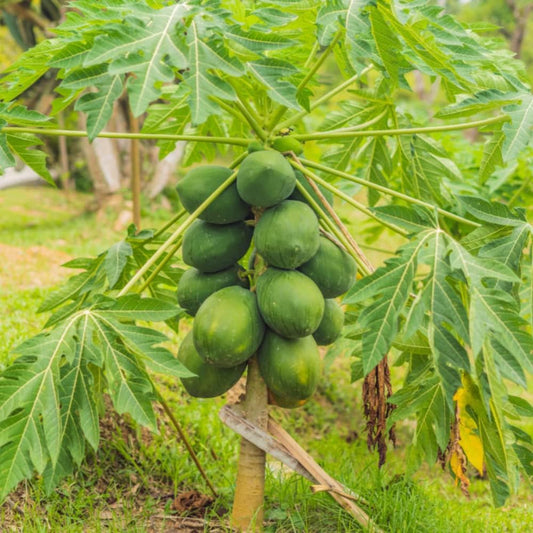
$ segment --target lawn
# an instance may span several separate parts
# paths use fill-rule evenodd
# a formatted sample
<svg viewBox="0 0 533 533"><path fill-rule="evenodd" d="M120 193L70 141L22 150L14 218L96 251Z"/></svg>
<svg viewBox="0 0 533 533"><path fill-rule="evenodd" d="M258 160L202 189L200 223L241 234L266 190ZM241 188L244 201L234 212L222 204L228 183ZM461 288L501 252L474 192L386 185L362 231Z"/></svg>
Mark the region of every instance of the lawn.
<svg viewBox="0 0 533 533"><path fill-rule="evenodd" d="M0 508L0 531L113 532L230 531L227 525L235 481L238 437L218 420L218 411L227 399L199 400L188 398L179 383L167 378L158 380L160 388L186 432L218 494L213 497L161 410L160 434L153 434L108 411L101 425L101 446L97 455L89 456L78 473L67 478L53 494L45 495L40 478L20 486ZM274 415L327 472L367 500L367 510L383 530L393 532L530 532L533 521L533 498L525 485L502 509L492 508L488 481L473 479L470 498L465 498L447 471L427 466L412 476L405 475L406 445L414 428L407 422L398 427L399 447L389 452L387 465L377 469L377 456L366 449L360 386L349 382L350 361L340 354L327 368L319 392L304 408L292 411L276 411ZM61 264L74 257L98 254L124 235L125 225L119 214L128 208L123 202L114 202L104 212L94 213L86 209L92 197L71 193L68 198L61 192L43 187L0 191L0 307L3 311L0 323L0 369L11 362L10 350L24 339L38 332L46 317L35 313L44 296L70 274ZM268 460L266 514L268 532L329 532L360 531L358 525L326 494L311 494L309 482L288 471L274 460ZM145 209L142 227L158 227L169 213L159 206ZM382 243L377 251L368 242L365 249L376 264L389 254ZM184 320L181 334L170 339L174 347L191 325Z"/></svg>

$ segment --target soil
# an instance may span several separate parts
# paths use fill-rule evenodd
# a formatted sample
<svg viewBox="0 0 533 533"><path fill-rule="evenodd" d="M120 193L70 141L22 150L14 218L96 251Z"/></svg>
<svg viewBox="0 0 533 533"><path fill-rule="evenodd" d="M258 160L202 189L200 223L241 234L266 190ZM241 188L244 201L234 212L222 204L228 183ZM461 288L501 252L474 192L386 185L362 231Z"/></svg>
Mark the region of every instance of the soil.
<svg viewBox="0 0 533 533"><path fill-rule="evenodd" d="M73 271L59 266L72 258L68 254L42 246L33 246L25 248L8 245L0 243L0 289L21 290L52 286L63 280ZM23 273L19 268L20 264L24 264Z"/></svg>

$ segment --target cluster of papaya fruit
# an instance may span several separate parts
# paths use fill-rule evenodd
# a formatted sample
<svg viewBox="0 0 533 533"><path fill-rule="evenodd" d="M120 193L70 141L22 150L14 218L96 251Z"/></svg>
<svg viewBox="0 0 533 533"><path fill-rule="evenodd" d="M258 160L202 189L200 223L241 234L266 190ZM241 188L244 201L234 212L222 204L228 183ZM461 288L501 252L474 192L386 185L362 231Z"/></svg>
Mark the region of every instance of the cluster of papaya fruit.
<svg viewBox="0 0 533 533"><path fill-rule="evenodd" d="M182 379L185 389L195 397L212 397L222 394L236 383L244 371L248 359L256 353L261 374L268 388L271 402L283 407L295 407L305 402L313 393L318 383L321 363L317 345L330 345L340 334L345 316L335 298L347 291L355 280L356 264L352 257L320 231L317 216L296 187L297 180L316 198L316 194L302 174L295 170L280 152L260 149L249 154L240 165L235 181L204 210L183 236L183 261L192 268L184 273L178 285L178 303L194 318L192 330L180 345L178 359L197 376ZM182 204L189 213L194 211L233 173L229 168L211 165L194 168L179 183L177 189ZM238 262L249 255L249 270L245 270Z"/></svg>

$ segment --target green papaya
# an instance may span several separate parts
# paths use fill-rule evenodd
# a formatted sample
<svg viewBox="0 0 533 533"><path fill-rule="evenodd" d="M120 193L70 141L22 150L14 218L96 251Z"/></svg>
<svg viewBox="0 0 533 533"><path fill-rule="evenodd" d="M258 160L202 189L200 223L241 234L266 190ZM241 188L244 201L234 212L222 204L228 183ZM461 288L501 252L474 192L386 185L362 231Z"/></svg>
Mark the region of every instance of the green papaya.
<svg viewBox="0 0 533 533"><path fill-rule="evenodd" d="M318 327L313 334L313 337L319 346L326 346L332 344L340 336L344 323L344 313L340 305L333 299L326 299L323 317Z"/></svg>
<svg viewBox="0 0 533 533"><path fill-rule="evenodd" d="M206 165L193 168L178 182L176 189L180 200L184 208L190 213L194 212L220 185L229 178L233 171L225 167L213 165ZM249 206L239 197L235 181L229 186L197 217L208 222L218 224L226 224L244 220L250 211Z"/></svg>
<svg viewBox="0 0 533 533"><path fill-rule="evenodd" d="M265 211L257 222L254 234L254 241L256 249L269 265L286 269L293 269L307 261L317 252L319 244L319 225L318 220L312 209L305 203L292 200L285 200Z"/></svg>
<svg viewBox="0 0 533 533"><path fill-rule="evenodd" d="M261 142L257 141L253 141L251 142L250 142L247 148L248 153L250 153L264 150L264 146Z"/></svg>
<svg viewBox="0 0 533 533"><path fill-rule="evenodd" d="M284 407L290 408L299 406L312 396L318 384L321 370L321 361L317 346L312 336L295 339L287 339L267 329L262 343L258 351L257 358L260 372L270 392L275 404Z"/></svg>
<svg viewBox="0 0 533 533"><path fill-rule="evenodd" d="M241 377L246 367L245 362L233 367L223 368L218 368L205 362L198 353L194 345L193 338L193 333L191 330L182 342L178 352L178 360L189 370L196 375L195 377L179 378L189 394L194 397L205 398L210 398L218 396L229 390Z"/></svg>
<svg viewBox="0 0 533 533"><path fill-rule="evenodd" d="M195 346L200 356L205 362L218 367L233 367L244 362L255 353L261 342L264 334L265 326L259 312L255 294L239 286L230 286L222 289L210 295L202 304L198 310L193 323L193 337Z"/></svg>
<svg viewBox="0 0 533 533"><path fill-rule="evenodd" d="M242 222L237 222L225 225L213 224L200 220L195 220L184 234L182 246L183 259L186 264L206 273L216 272L226 269L243 257L250 245L253 232L252 228Z"/></svg>
<svg viewBox="0 0 533 533"><path fill-rule="evenodd" d="M283 270L270 267L257 280L256 289L258 305L261 315L268 326L277 333L288 338L304 337L312 334L319 326L324 310L324 300L320 291L314 282L302 273L295 270Z"/></svg>
<svg viewBox="0 0 533 533"><path fill-rule="evenodd" d="M320 244L317 253L308 261L298 268L303 273L313 280L322 292L324 298L334 298L343 294L352 286L355 281L357 267L353 258L346 252L326 237L320 235Z"/></svg>
<svg viewBox="0 0 533 533"><path fill-rule="evenodd" d="M289 136L279 136L274 138L272 142L272 147L276 150L283 153L286 152L292 152L296 155L301 155L303 152L303 147L302 143L293 137Z"/></svg>
<svg viewBox="0 0 533 533"><path fill-rule="evenodd" d="M287 198L294 190L296 179L293 169L280 152L268 150L251 152L240 165L237 176L237 189L240 196L248 204L259 207L270 207Z"/></svg>
<svg viewBox="0 0 533 533"><path fill-rule="evenodd" d="M227 286L238 285L247 288L249 285L248 279L244 276L244 270L240 265L236 264L224 270L212 273L202 272L194 268L188 269L182 276L179 281L177 291L177 297L179 305L188 312L191 316L195 315L198 309L205 299L213 293Z"/></svg>

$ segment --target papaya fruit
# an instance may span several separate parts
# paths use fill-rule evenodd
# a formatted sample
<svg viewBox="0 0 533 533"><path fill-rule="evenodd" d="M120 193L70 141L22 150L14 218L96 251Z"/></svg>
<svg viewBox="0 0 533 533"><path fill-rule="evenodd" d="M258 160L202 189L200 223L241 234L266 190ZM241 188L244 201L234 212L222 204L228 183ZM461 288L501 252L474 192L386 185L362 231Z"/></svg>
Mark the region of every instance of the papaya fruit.
<svg viewBox="0 0 533 533"><path fill-rule="evenodd" d="M270 393L271 399L278 406L290 408L299 406L312 396L317 386L321 370L321 362L317 346L312 336L295 339L287 339L267 329L262 343L257 354L257 358L260 372Z"/></svg>
<svg viewBox="0 0 533 533"><path fill-rule="evenodd" d="M302 273L295 270L283 270L270 267L258 278L256 286L257 299L260 312L266 324L278 334L288 338L304 337L310 335L318 328L324 312L324 300L319 289L313 281Z"/></svg>
<svg viewBox="0 0 533 533"><path fill-rule="evenodd" d="M233 367L223 368L218 368L205 362L198 353L194 345L193 337L193 333L191 330L181 343L178 353L178 360L189 370L197 376L193 377L181 378L180 379L184 387L191 396L201 398L210 398L218 396L228 391L241 377L246 367L245 362Z"/></svg>
<svg viewBox="0 0 533 533"><path fill-rule="evenodd" d="M268 150L251 152L240 165L237 176L237 190L241 198L248 204L259 207L269 207L278 203L287 198L294 190L296 179L293 169L280 152Z"/></svg>
<svg viewBox="0 0 533 533"><path fill-rule="evenodd" d="M320 236L320 243L317 253L308 261L297 269L313 280L322 292L324 298L334 298L343 294L354 284L357 270L357 266L353 258L346 252L326 237Z"/></svg>
<svg viewBox="0 0 533 533"><path fill-rule="evenodd" d="M183 260L186 264L206 273L217 272L228 268L242 258L250 246L253 230L243 222L238 222L223 225L213 224L200 220L195 220L183 235L182 252Z"/></svg>
<svg viewBox="0 0 533 533"><path fill-rule="evenodd" d="M264 150L264 146L261 142L257 141L253 141L251 142L250 142L247 148L248 153L250 153Z"/></svg>
<svg viewBox="0 0 533 533"><path fill-rule="evenodd" d="M319 346L326 346L332 344L340 336L344 323L344 313L342 309L335 299L326 299L325 302L324 313L321 321L318 327L313 334L313 337Z"/></svg>
<svg viewBox="0 0 533 533"><path fill-rule="evenodd" d="M176 189L180 200L184 208L191 214L234 172L230 169L222 166L210 165L195 167L187 173L178 183ZM251 209L240 197L234 182L217 197L198 217L208 222L218 224L226 224L246 219Z"/></svg>
<svg viewBox="0 0 533 533"><path fill-rule="evenodd" d="M254 233L254 241L256 249L269 265L286 269L293 269L307 261L317 252L319 244L319 225L318 220L312 209L305 203L292 200L285 200L280 203L266 210L257 222Z"/></svg>
<svg viewBox="0 0 533 533"><path fill-rule="evenodd" d="M244 270L240 265L236 264L222 271L211 273L201 272L193 267L185 271L179 281L177 289L177 297L179 305L186 310L189 315L194 316L198 309L205 299L213 293L227 286L238 285L247 288L249 285L248 279L243 276Z"/></svg>
<svg viewBox="0 0 533 533"><path fill-rule="evenodd" d="M303 147L302 143L293 137L289 136L278 136L273 139L272 143L272 147L276 150L280 152L292 152L296 155L301 155L303 152Z"/></svg>
<svg viewBox="0 0 533 533"><path fill-rule="evenodd" d="M265 326L258 309L256 297L253 292L238 286L230 286L222 289L210 295L202 304L198 310L193 323L193 334L194 344L200 356L205 362L218 367L234 367L244 362L255 353L261 342L265 331Z"/></svg>

